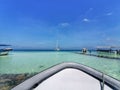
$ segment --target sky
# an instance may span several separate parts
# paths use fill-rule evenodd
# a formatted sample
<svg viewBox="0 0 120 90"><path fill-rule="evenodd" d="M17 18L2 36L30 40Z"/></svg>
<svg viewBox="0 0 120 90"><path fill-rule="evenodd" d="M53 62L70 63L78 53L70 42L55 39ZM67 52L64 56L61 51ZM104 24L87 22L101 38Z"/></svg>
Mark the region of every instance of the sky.
<svg viewBox="0 0 120 90"><path fill-rule="evenodd" d="M120 0L0 0L0 44L9 44L13 46L13 48L20 49L53 49L56 47L56 43L58 40L59 47L62 49L80 49L85 47L88 48L94 48L98 46L120 46Z"/></svg>

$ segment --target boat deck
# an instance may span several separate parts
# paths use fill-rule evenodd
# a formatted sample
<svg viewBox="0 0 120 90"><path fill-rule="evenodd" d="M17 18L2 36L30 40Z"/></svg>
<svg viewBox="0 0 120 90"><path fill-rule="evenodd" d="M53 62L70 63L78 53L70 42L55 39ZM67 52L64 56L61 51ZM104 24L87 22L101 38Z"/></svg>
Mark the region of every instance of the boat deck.
<svg viewBox="0 0 120 90"><path fill-rule="evenodd" d="M96 70L81 64L76 63L72 63L68 62L70 63L62 63L45 70L45 71L42 72L25 81L12 89L13 90L120 90L120 81L117 80L102 73L97 71Z"/></svg>
<svg viewBox="0 0 120 90"><path fill-rule="evenodd" d="M37 86L34 90L101 90L101 88L100 81L85 73L79 70L70 68L66 68L68 69L65 69L61 71L47 79ZM104 85L104 90L113 90L110 88L106 85Z"/></svg>

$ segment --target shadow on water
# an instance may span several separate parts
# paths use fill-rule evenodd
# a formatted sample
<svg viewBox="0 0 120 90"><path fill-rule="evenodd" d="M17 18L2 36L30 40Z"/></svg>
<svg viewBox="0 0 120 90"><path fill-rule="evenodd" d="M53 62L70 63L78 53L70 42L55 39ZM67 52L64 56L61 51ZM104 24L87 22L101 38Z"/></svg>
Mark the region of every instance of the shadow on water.
<svg viewBox="0 0 120 90"><path fill-rule="evenodd" d="M40 64L39 68L43 68L45 66L41 65Z"/></svg>
<svg viewBox="0 0 120 90"><path fill-rule="evenodd" d="M0 60L11 60L12 58L12 54L8 55L6 55L0 56Z"/></svg>

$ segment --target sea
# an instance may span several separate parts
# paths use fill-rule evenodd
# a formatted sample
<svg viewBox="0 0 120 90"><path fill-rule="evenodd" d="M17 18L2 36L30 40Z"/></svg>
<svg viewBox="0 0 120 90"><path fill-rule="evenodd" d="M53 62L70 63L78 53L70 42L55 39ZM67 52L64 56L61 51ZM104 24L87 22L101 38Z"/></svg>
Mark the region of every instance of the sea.
<svg viewBox="0 0 120 90"><path fill-rule="evenodd" d="M4 56L0 56L0 74L16 74L29 73L33 73L37 72L38 73L43 71L57 64L59 64L65 62L73 62L82 64L88 66L112 77L118 80L120 80L120 59L115 59L99 57L85 54L81 54L81 51L38 51L40 50L36 51L26 51L23 50L19 51L13 51L9 53L9 55ZM97 52L93 51L92 54L97 55ZM109 56L116 56L114 55L110 55L109 53ZM106 55L108 55L107 53ZM104 54L105 56L105 53Z"/></svg>

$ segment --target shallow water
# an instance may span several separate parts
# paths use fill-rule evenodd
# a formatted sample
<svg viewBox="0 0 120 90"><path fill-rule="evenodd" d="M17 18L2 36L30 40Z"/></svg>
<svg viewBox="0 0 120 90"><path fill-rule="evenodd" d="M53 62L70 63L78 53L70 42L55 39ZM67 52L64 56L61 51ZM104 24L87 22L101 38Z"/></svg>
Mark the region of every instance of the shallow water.
<svg viewBox="0 0 120 90"><path fill-rule="evenodd" d="M40 72L50 67L59 63L66 62L76 62L89 66L113 77L119 80L120 80L120 60L111 59L95 57L93 56L89 56L85 55L77 54L74 52L63 52L47 51L13 51L7 56L0 56L0 74L12 74L25 73L29 73Z"/></svg>

